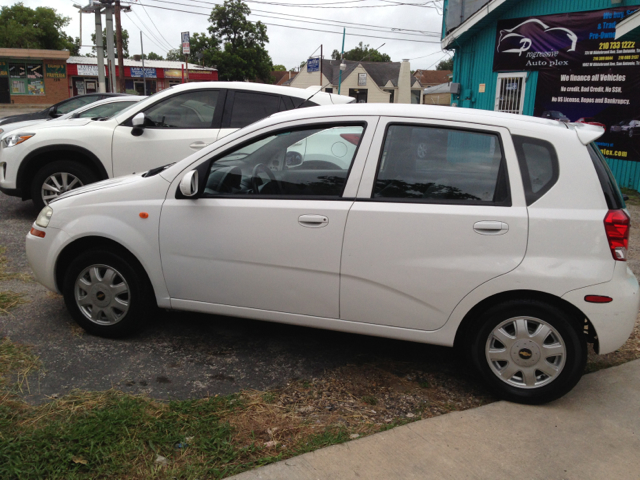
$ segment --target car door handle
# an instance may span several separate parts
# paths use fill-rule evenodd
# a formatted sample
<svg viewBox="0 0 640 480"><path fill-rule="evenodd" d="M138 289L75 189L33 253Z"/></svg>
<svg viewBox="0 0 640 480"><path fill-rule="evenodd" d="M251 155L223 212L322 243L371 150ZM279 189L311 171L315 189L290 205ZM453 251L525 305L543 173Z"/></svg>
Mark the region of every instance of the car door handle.
<svg viewBox="0 0 640 480"><path fill-rule="evenodd" d="M474 224L474 231L479 234L486 235L500 235L504 234L508 232L509 228L508 224L498 221L479 221Z"/></svg>
<svg viewBox="0 0 640 480"><path fill-rule="evenodd" d="M298 219L300 225L311 228L317 228L326 226L329 222L328 217L322 215L304 214L306 215L301 215Z"/></svg>
<svg viewBox="0 0 640 480"><path fill-rule="evenodd" d="M202 141L197 141L190 144L190 148L197 150L201 149L209 145L210 144Z"/></svg>

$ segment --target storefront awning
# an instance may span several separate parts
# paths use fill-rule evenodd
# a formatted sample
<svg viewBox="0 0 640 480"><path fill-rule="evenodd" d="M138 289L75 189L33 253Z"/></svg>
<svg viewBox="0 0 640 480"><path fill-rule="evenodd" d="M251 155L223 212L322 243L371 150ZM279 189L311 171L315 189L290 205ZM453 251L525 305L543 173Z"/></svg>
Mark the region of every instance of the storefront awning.
<svg viewBox="0 0 640 480"><path fill-rule="evenodd" d="M640 10L639 10L616 25L616 29L615 40L632 41L640 41Z"/></svg>

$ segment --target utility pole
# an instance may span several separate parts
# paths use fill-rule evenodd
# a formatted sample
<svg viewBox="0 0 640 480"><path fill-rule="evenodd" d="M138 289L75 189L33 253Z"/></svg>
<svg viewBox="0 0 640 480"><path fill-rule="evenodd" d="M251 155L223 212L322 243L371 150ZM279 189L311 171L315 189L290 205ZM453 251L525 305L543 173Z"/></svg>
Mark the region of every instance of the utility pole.
<svg viewBox="0 0 640 480"><path fill-rule="evenodd" d="M109 80L110 90L112 93L117 91L116 71L115 67L114 44L113 19L113 5L109 3L105 7L106 21L107 59L108 64ZM103 3L107 3L104 0Z"/></svg>
<svg viewBox="0 0 640 480"><path fill-rule="evenodd" d="M320 60L320 85L322 88L323 80L322 82L323 72L323 64L322 66L323 60L323 46L321 43L320 51L321 49Z"/></svg>
<svg viewBox="0 0 640 480"><path fill-rule="evenodd" d="M96 41L97 61L99 93L106 93L105 82L104 55L102 37L102 30L101 13L100 8L95 8L95 19Z"/></svg>
<svg viewBox="0 0 640 480"><path fill-rule="evenodd" d="M339 77L338 94L340 94L341 89L341 85L342 71L344 70L343 66L344 52L344 47L346 32L346 28L343 28L343 38L341 56L341 63L339 69ZM346 64L345 67L346 69Z"/></svg>
<svg viewBox="0 0 640 480"><path fill-rule="evenodd" d="M142 31L140 31L141 52L142 69L143 75L144 95L146 96L147 95L146 84L146 71L144 61L144 55L143 42Z"/></svg>
<svg viewBox="0 0 640 480"><path fill-rule="evenodd" d="M117 47L119 87L118 91L121 93L125 93L124 67L123 56L122 31L121 18L121 9L120 0L115 0L115 8L116 30L116 39Z"/></svg>

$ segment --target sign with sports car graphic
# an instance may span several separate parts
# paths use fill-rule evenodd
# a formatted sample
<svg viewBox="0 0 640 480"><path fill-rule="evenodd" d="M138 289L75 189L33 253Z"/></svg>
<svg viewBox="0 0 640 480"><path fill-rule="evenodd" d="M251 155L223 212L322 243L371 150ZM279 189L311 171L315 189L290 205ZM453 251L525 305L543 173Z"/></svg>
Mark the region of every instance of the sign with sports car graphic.
<svg viewBox="0 0 640 480"><path fill-rule="evenodd" d="M633 8L620 7L603 10L503 20L499 21L497 28L493 70L500 71L615 67L627 67L640 66L640 41L615 41L615 29L617 24L637 10Z"/></svg>

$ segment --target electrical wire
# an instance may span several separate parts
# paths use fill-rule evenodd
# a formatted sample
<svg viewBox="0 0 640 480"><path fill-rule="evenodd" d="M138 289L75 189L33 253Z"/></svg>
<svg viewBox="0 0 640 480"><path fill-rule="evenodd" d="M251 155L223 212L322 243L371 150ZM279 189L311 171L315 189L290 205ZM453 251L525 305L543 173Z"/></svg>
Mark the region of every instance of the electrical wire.
<svg viewBox="0 0 640 480"><path fill-rule="evenodd" d="M170 42L168 42L158 28L146 9L144 4L140 1L139 2L147 16L158 33L159 34L159 38L163 40L168 46L172 48Z"/></svg>
<svg viewBox="0 0 640 480"><path fill-rule="evenodd" d="M441 40L420 40L406 39L394 37L387 37L358 34L356 35L348 34L346 35L367 38L371 38L391 40L418 43L439 44ZM292 26L265 22L260 22L265 25L286 28L325 33L343 35L343 32L338 32ZM146 4L148 7L191 14L209 17L209 14L165 7ZM136 5L138 3L122 2L128 5Z"/></svg>
<svg viewBox="0 0 640 480"><path fill-rule="evenodd" d="M436 36L440 38L441 33L434 31L428 31L400 28L402 27L389 27L351 22L313 17L284 13L268 11L257 9L251 9L251 15L259 17L274 18L278 18L254 13L257 12L273 15L288 17L296 17L306 20L318 20L322 22L331 22L329 23L319 23L331 26L355 26L349 28L358 28L364 30L370 30L363 27L371 27L377 29L382 29L384 33L407 32L416 33L427 36ZM188 4L178 2L169 0L146 0L148 1L197 8L210 9L207 7L198 5ZM220 4L204 0L185 0L197 3L216 6ZM408 35L408 33L401 33L404 35ZM282 20L289 20L285 18Z"/></svg>

